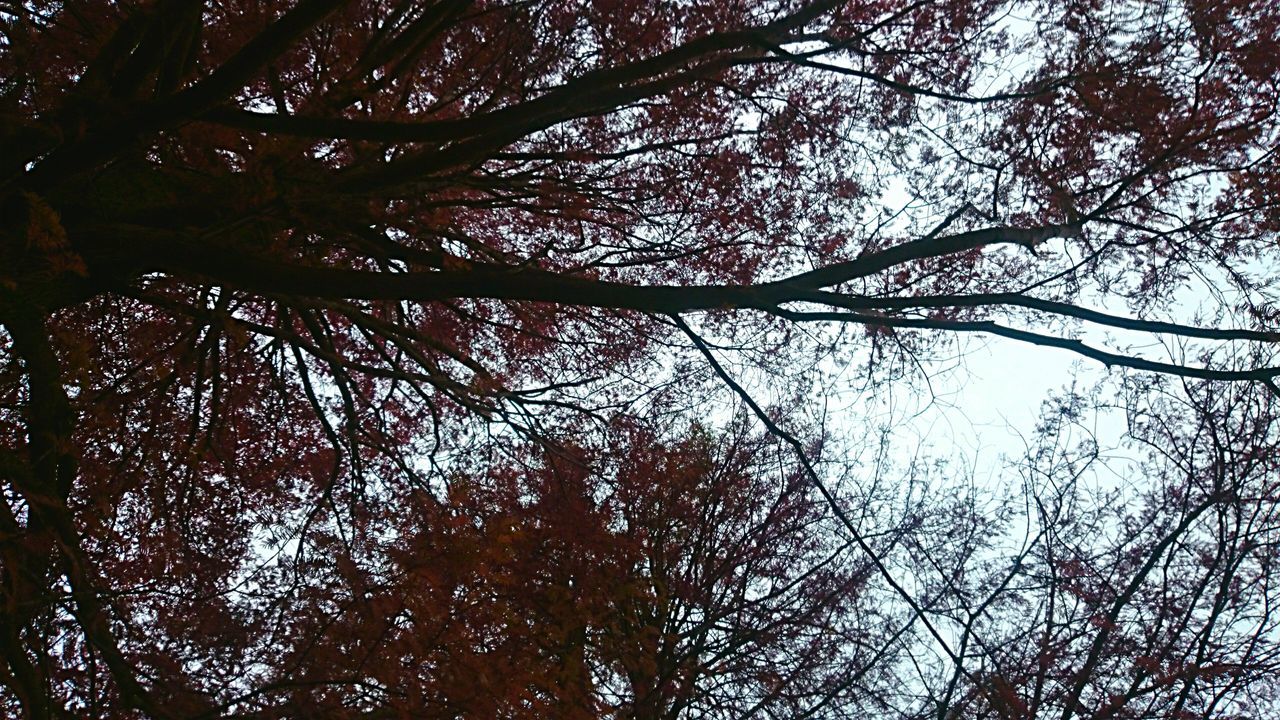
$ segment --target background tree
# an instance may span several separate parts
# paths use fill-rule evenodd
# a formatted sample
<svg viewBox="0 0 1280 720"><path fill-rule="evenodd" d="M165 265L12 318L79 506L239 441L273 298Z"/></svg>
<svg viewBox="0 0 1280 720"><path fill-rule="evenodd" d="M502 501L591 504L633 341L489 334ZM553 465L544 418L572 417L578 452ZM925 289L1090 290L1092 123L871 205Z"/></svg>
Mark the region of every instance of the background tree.
<svg viewBox="0 0 1280 720"><path fill-rule="evenodd" d="M990 1L689 3L527 2L95 2L0 4L0 78L0 428L3 703L28 717L547 714L869 713L946 717L1246 712L1270 691L1270 492L1265 450L1274 442L1275 255L1280 179L1276 166L1280 12L1266 0L1100 3ZM908 385L972 332L1062 348L1110 366L1183 377L1183 389L1132 378L1124 404L1149 422L1128 434L1156 451L1126 497L1149 509L1139 520L1072 488L1077 459L1032 454L1022 516L957 490L930 495L866 480L866 467L924 472L904 464L840 462L860 447L799 401L834 368L869 389ZM1164 343L1099 344L1089 328L1153 334ZM774 439L756 437L711 391L717 384ZM650 637L657 616L680 626L678 640ZM1003 542L1025 526L1040 534L1014 552ZM1047 428L1077 417L1070 401L1052 411ZM790 588L759 605L754 590L772 583ZM1263 591L1231 590L1242 572ZM725 515L690 521L721 502Z"/></svg>
<svg viewBox="0 0 1280 720"><path fill-rule="evenodd" d="M913 553L925 573L938 576L929 590L948 610L940 615L959 633L955 659L937 659L918 677L936 717L993 717L1190 718L1266 716L1275 706L1273 675L1278 651L1272 570L1277 539L1274 399L1248 390L1213 395L1203 387L1176 388L1161 379L1136 381L1122 392L1129 429L1120 447L1100 447L1085 395L1065 395L1048 404L1036 441L1021 464L1026 490L1003 505L992 502L985 533L925 533ZM1116 474L1118 483L1098 483L1100 472ZM992 553L992 543L1010 543Z"/></svg>
<svg viewBox="0 0 1280 720"><path fill-rule="evenodd" d="M204 696L227 698L222 707L204 711L344 716L372 708L391 716L677 717L689 711L707 717L815 709L841 698L852 653L845 640L857 620L846 611L866 573L831 534L821 501L796 472L779 478L781 448L737 422L733 433L716 439L697 426L672 437L655 437L651 426L614 427L615 445L595 460L524 446L506 448L506 463L490 457L471 474L452 477L441 497L414 488L383 500L382 509L368 515L360 544L317 530L308 538L314 548L260 569L251 594L237 604L244 624L264 629L262 643L224 648L221 661L258 669L251 678L195 674ZM877 629L871 612L859 622L868 639Z"/></svg>

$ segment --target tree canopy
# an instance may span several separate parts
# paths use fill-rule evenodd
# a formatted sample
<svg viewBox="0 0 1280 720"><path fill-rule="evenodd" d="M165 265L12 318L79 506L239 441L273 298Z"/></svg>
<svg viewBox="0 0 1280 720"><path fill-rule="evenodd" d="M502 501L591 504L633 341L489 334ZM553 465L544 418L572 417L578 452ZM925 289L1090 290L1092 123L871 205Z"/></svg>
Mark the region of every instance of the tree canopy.
<svg viewBox="0 0 1280 720"><path fill-rule="evenodd" d="M1280 313L1280 6L1271 0L563 0L65 1L0 2L0 708L28 718L773 717L994 718L1257 717L1280 711L1279 575ZM977 483L955 459L901 451L893 422L872 417L899 393L929 394L933 375L975 335L1049 347L1112 371L1096 384L1055 394L996 484ZM1091 420L1104 412L1124 419L1116 443L1101 442ZM856 390L864 400L835 413L836 397Z"/></svg>

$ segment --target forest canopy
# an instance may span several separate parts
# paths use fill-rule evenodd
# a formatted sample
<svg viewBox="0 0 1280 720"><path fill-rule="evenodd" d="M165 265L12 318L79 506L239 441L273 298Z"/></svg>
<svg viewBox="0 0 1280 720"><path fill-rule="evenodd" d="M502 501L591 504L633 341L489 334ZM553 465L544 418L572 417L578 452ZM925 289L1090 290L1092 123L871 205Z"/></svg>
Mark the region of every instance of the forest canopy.
<svg viewBox="0 0 1280 720"><path fill-rule="evenodd" d="M0 1L0 715L30 718L1089 718L1254 718L1280 714L1280 357L1280 6L1272 0L500 0ZM961 446L908 433L913 408L944 403L980 338L995 354L1023 344L1078 358L1013 451L982 478Z"/></svg>

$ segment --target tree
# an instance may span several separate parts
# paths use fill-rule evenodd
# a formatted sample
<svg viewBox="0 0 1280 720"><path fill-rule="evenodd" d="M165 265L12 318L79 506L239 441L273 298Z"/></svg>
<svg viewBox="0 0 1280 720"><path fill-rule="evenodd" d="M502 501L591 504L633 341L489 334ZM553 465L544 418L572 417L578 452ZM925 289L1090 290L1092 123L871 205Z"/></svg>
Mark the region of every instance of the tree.
<svg viewBox="0 0 1280 720"><path fill-rule="evenodd" d="M5 709L31 717L614 713L619 716L867 713L947 718L1247 712L1272 700L1274 501L1276 264L1280 179L1276 161L1280 10L1263 0L1031 3L992 0L636 3L301 1L295 3L78 1L4 3L0 222L0 535L5 609L0 624ZM801 398L833 362L873 389L920 381L931 357L973 332L1054 347L1127 371L1119 401L1146 424L1128 433L1159 455L1140 467L1141 518L1071 485L1094 450L1060 448L1055 432L1085 407L1077 397L1052 409L1026 462L1025 524L1040 524L1009 570L999 539L1018 530L1010 505L979 513L977 495L920 493L851 481L856 440L813 420ZM1088 327L1156 335L1166 354L1084 342ZM873 466L915 478L925 470L882 458ZM658 617L683 629L653 638Z"/></svg>

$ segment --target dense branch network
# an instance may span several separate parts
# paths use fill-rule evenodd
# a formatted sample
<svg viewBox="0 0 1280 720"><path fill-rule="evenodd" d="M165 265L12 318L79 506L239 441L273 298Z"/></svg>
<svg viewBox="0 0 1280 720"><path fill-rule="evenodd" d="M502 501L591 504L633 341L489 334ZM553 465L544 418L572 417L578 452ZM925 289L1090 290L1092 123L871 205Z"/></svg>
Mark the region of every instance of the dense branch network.
<svg viewBox="0 0 1280 720"><path fill-rule="evenodd" d="M1157 712L1214 712L1203 688L1273 668L1275 622L1229 578L1246 570L1266 579L1273 410L1278 390L1275 237L1280 225L1277 10L1265 1L1132 3L1122 13L1031 1L584 3L302 0L296 3L77 1L0 6L0 525L5 613L0 619L0 707L35 718L138 712L150 717L552 715L560 717L813 716L836 707L947 717L1118 717L1145 701ZM957 500L939 505L964 531L933 527L923 499L834 482L822 457L825 430L789 428L717 359L714 337L783 388L837 337L864 355L869 385L895 380L878 341L890 334L907 360L964 333L986 333L1152 374L1129 404L1166 419L1130 437L1152 448L1152 480L1145 527L1085 503L1075 486L1089 455L1030 454L1026 526L1041 525L1009 569L991 561L997 528ZM1094 327L1171 338L1185 354L1165 360L1088 344ZM726 384L767 432L700 416L716 392L700 378ZM1090 554L1080 538L1121 528L1113 548ZM1155 588L1156 567L1210 559ZM1020 608L1036 607L1031 631L1006 623ZM1216 393L1168 379L1237 383ZM1116 658L1139 658L1127 687ZM824 326L806 345L799 324Z"/></svg>

